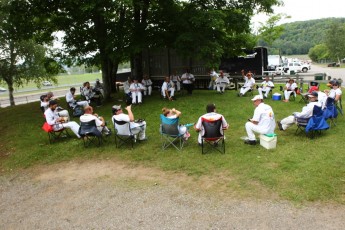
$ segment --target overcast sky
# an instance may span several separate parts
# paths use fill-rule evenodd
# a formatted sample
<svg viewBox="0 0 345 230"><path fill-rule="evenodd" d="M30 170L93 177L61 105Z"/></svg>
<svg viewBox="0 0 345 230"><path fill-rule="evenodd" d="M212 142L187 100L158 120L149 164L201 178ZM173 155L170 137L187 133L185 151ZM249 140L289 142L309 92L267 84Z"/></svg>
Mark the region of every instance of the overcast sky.
<svg viewBox="0 0 345 230"><path fill-rule="evenodd" d="M315 19L334 17L345 17L345 0L283 0L284 3L284 7L278 7L274 8L276 13L284 13L291 17L290 19L286 19L280 22L285 23L299 21L303 21ZM255 27L259 26L259 21L264 22L267 20L267 16L263 15L258 15L253 18L253 24Z"/></svg>

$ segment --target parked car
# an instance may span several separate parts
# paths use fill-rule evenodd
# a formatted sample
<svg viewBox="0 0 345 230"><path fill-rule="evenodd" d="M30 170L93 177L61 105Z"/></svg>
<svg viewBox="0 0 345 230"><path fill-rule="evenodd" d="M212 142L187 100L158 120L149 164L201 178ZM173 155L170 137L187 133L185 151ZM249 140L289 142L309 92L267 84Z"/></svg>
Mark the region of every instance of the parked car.
<svg viewBox="0 0 345 230"><path fill-rule="evenodd" d="M329 67L340 67L340 64L335 62L331 62L333 63L330 63L326 66Z"/></svg>
<svg viewBox="0 0 345 230"><path fill-rule="evenodd" d="M311 68L310 65L306 64L303 64L299 62L292 62L288 63L285 67L284 65L284 72L287 73L291 71L294 71L295 73L299 72L303 72L306 73Z"/></svg>
<svg viewBox="0 0 345 230"><path fill-rule="evenodd" d="M4 88L0 87L0 92L5 92L8 91Z"/></svg>
<svg viewBox="0 0 345 230"><path fill-rule="evenodd" d="M45 81L41 83L43 84L41 85L46 86L52 86L52 83L48 81Z"/></svg>

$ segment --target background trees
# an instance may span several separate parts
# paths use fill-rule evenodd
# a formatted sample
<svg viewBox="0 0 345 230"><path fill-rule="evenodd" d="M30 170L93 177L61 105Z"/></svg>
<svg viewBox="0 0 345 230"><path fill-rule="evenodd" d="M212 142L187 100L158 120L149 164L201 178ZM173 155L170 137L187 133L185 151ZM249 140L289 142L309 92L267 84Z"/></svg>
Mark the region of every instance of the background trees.
<svg viewBox="0 0 345 230"><path fill-rule="evenodd" d="M50 79L54 80L53 75L58 73L60 70L60 66L52 59L46 57L46 50L43 46L38 44L37 41L43 41L45 38L41 34L42 30L40 21L32 14L33 10L31 5L26 1L16 0L4 0L0 2L0 81L4 81L8 87L11 106L15 105L13 96L14 86L19 86L30 81L35 82L39 86L41 81L45 79Z"/></svg>

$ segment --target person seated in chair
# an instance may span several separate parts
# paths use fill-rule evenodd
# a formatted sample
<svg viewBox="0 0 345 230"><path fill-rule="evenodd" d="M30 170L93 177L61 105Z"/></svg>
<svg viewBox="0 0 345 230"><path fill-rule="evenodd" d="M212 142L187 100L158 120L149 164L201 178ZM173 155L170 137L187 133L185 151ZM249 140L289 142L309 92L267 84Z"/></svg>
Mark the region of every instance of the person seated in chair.
<svg viewBox="0 0 345 230"><path fill-rule="evenodd" d="M337 103L341 98L342 92L340 88L339 89L340 84L337 80L333 80L329 83L331 88L330 90L324 90L324 91L328 97L333 98L335 103Z"/></svg>
<svg viewBox="0 0 345 230"><path fill-rule="evenodd" d="M215 104L208 104L206 107L206 112L208 112L200 117L199 118L197 122L194 126L194 129L198 132L199 132L198 138L198 142L200 146L202 142L202 136L204 135L204 131L202 123L202 120L203 118L209 120L216 120L221 119L222 121L222 130L219 131L223 134L223 131L229 128L227 127L229 126L225 119L223 115L216 113L216 108Z"/></svg>
<svg viewBox="0 0 345 230"><path fill-rule="evenodd" d="M216 86L217 90L217 92L223 94L227 85L230 83L229 79L225 76L224 75L223 71L220 71L220 75L219 76L215 81Z"/></svg>
<svg viewBox="0 0 345 230"><path fill-rule="evenodd" d="M261 95L256 95L252 100L254 104L255 108L253 117L246 122L245 127L247 134L247 138L244 142L245 144L254 145L257 143L256 138L254 132L256 132L260 134L270 134L274 133L275 125L275 120L274 113L272 107L264 103L263 98Z"/></svg>
<svg viewBox="0 0 345 230"><path fill-rule="evenodd" d="M181 80L180 76L176 73L176 71L173 72L175 73L170 76L170 80L172 81L174 85L175 91L178 91L178 93L181 89Z"/></svg>
<svg viewBox="0 0 345 230"><path fill-rule="evenodd" d="M87 100L89 104L90 102L91 101L95 101L97 105L97 106L101 106L102 102L101 104L101 99L100 95L95 93L93 88L91 86L89 82L86 82L85 81L84 86L82 89L83 95L84 95L86 100Z"/></svg>
<svg viewBox="0 0 345 230"><path fill-rule="evenodd" d="M54 100L54 96L53 92L48 92L47 94L43 95L40 96L41 103L40 106L43 113L49 108L49 101L53 100L58 101L58 98L55 98ZM70 116L68 111L59 106L58 106L55 111L57 112L60 117L66 117L68 122L70 120Z"/></svg>
<svg viewBox="0 0 345 230"><path fill-rule="evenodd" d="M98 91L104 98L104 94L103 85L98 78L97 80L96 78L95 84L93 88L96 94L98 94Z"/></svg>
<svg viewBox="0 0 345 230"><path fill-rule="evenodd" d="M298 87L297 85L293 79L289 79L289 80L285 86L284 89L284 100L282 101L287 102L289 102L290 95L296 91L294 90Z"/></svg>
<svg viewBox="0 0 345 230"><path fill-rule="evenodd" d="M162 85L161 92L163 96L164 99L166 99L166 98L170 100L171 101L175 100L174 99L174 91L175 93L174 83L170 80L171 79L167 76L166 75L164 81Z"/></svg>
<svg viewBox="0 0 345 230"><path fill-rule="evenodd" d="M264 97L262 98L267 98L269 93L272 89L274 86L273 82L269 80L269 76L266 76L264 81L263 81L261 85L258 89L259 95L263 96ZM263 91L266 94L264 95L263 95Z"/></svg>
<svg viewBox="0 0 345 230"><path fill-rule="evenodd" d="M181 76L181 79L183 84L183 88L187 90L188 94L190 94L191 95L194 88L194 84L195 78L193 74L191 74L189 69L187 69L185 73Z"/></svg>
<svg viewBox="0 0 345 230"><path fill-rule="evenodd" d="M181 112L175 109L176 108L170 109L169 109L165 107L161 109L164 116L168 118L173 119L177 118L181 116ZM178 130L179 128L179 134L182 135L183 135L184 140L188 140L189 136L190 138L190 133L188 131L187 127L184 125L179 125Z"/></svg>
<svg viewBox="0 0 345 230"><path fill-rule="evenodd" d="M66 101L69 105L71 108L75 108L78 105L83 107L88 106L89 106L89 105L88 101L78 101L76 100L75 91L76 91L75 87L71 87L69 92L66 95Z"/></svg>
<svg viewBox="0 0 345 230"><path fill-rule="evenodd" d="M318 93L314 91L313 93L308 95L309 103L305 106L303 107L301 112L294 112L293 115L289 116L285 118L280 121L277 121L278 126L281 131L285 130L292 125L296 123L295 122L296 118L310 118L313 114L313 109L315 105L318 106L317 97L318 97Z"/></svg>
<svg viewBox="0 0 345 230"><path fill-rule="evenodd" d="M153 84L151 80L147 74L145 74L142 80L142 82L141 82L144 87L144 96L148 95L149 96L151 95L152 91L152 84Z"/></svg>
<svg viewBox="0 0 345 230"><path fill-rule="evenodd" d="M58 104L56 100L53 100L49 101L49 107L44 113L46 120L47 123L52 126L55 131L60 130L63 128L67 128L71 129L74 134L79 138L80 138L79 134L78 133L80 127L77 123L73 121L69 121L64 117L60 117L57 112L56 109L58 105Z"/></svg>
<svg viewBox="0 0 345 230"><path fill-rule="evenodd" d="M124 114L122 110L121 105L114 105L112 108L113 115L112 120L114 122L129 122L130 129L132 134L134 135L138 135L138 140L142 141L147 139L146 138L146 123L145 121L141 121L135 122L134 116L131 109L131 105L128 105L125 109L127 110L128 114ZM122 130L123 132L121 133L129 132L129 130Z"/></svg>
<svg viewBox="0 0 345 230"><path fill-rule="evenodd" d="M104 118L100 116L98 116L98 114L93 113L93 107L89 106L86 106L84 109L84 114L80 116L80 122L89 122L93 120L95 120L96 125L98 130L106 135L110 135L111 133L110 129L106 126Z"/></svg>
<svg viewBox="0 0 345 230"><path fill-rule="evenodd" d="M129 89L131 93L132 100L132 104L136 104L138 101L138 104L141 104L142 102L142 91L144 91L144 86L140 83L139 83L137 79L134 79L132 84L131 84Z"/></svg>
<svg viewBox="0 0 345 230"><path fill-rule="evenodd" d="M240 92L238 96L244 96L247 91L248 93L248 91L253 89L255 82L254 78L252 76L254 75L250 72L252 71L248 71L248 72L246 75L243 69L241 72L245 82L243 86L240 88Z"/></svg>
<svg viewBox="0 0 345 230"><path fill-rule="evenodd" d="M210 74L210 82L208 88L209 89L211 90L214 89L212 90L216 89L216 81L219 76L214 69L211 69Z"/></svg>

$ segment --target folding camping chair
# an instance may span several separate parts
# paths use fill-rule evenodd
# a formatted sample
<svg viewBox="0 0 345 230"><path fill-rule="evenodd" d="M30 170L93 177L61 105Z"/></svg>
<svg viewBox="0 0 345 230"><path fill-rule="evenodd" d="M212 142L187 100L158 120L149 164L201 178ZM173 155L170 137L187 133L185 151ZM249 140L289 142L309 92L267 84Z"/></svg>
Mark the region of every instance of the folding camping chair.
<svg viewBox="0 0 345 230"><path fill-rule="evenodd" d="M182 150L182 149L184 145L184 140L183 138L184 134L180 134L179 131L179 118L168 118L161 114L160 117L161 122L160 126L160 130L162 142L162 149L164 150L170 146L171 146L175 147L178 151Z"/></svg>
<svg viewBox="0 0 345 230"><path fill-rule="evenodd" d="M87 147L92 143L96 144L96 146L100 146L102 142L102 133L98 130L96 125L95 120L91 120L93 121L85 122L81 122L80 125L79 131L78 133L81 137L83 139L84 147Z"/></svg>
<svg viewBox="0 0 345 230"><path fill-rule="evenodd" d="M313 115L309 120L307 125L305 129L307 136L309 132L310 133L309 137L312 138L314 138L316 134L321 134L321 131L329 129L329 126L323 116L323 111L321 107L319 106L314 106L313 111Z"/></svg>
<svg viewBox="0 0 345 230"><path fill-rule="evenodd" d="M47 132L50 145L51 144L55 141L56 141L62 137L70 137L69 133L68 133L67 129L65 129L62 125L57 127L59 127L59 129L54 130L54 125L50 125L46 122L45 122L42 127L42 129L46 132Z"/></svg>
<svg viewBox="0 0 345 230"><path fill-rule="evenodd" d="M134 144L136 141L136 135L133 134L130 128L130 122L121 121L117 121L117 120L113 118L113 120L115 132L114 137L115 135L115 140L116 148L118 148L122 146L122 145L129 144L131 145L131 148L133 148Z"/></svg>
<svg viewBox="0 0 345 230"><path fill-rule="evenodd" d="M202 149L202 154L203 154L207 153L206 149L208 146L208 150L214 149L220 152L221 153L225 153L225 148L224 135L221 130L222 130L222 118L220 118L216 120L210 120L203 118L202 119L202 125L204 134L201 139L202 139L201 145Z"/></svg>
<svg viewBox="0 0 345 230"><path fill-rule="evenodd" d="M336 119L338 115L338 111L333 98L328 97L326 101L325 111L324 109L323 113L323 117L327 120L330 119L330 121L329 125L334 124L332 125L336 126L335 118Z"/></svg>

